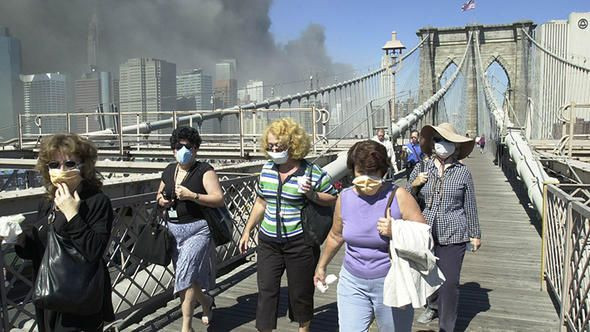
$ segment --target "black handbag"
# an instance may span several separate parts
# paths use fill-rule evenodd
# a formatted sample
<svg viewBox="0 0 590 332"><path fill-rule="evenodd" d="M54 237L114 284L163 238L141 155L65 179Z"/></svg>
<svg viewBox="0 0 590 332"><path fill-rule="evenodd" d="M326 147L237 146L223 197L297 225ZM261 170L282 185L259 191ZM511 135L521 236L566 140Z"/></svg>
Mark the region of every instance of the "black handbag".
<svg viewBox="0 0 590 332"><path fill-rule="evenodd" d="M306 199L305 204L301 211L301 219L304 236L304 241L308 244L314 246L321 246L325 240L332 226L334 209L332 206L322 206L310 200ZM310 174L309 178L311 178L311 172L313 165L310 168Z"/></svg>
<svg viewBox="0 0 590 332"><path fill-rule="evenodd" d="M201 210L207 223L213 240L216 246L220 246L225 244L231 241L234 222L232 217L229 211L226 206L214 208L206 207L201 206Z"/></svg>
<svg viewBox="0 0 590 332"><path fill-rule="evenodd" d="M147 262L164 266L168 266L170 264L172 256L172 247L174 240L167 227L167 220L161 216L161 212L159 208L155 207L151 217L147 224L139 226L138 237L132 253L137 257L142 259Z"/></svg>
<svg viewBox="0 0 590 332"><path fill-rule="evenodd" d="M49 224L47 244L35 281L33 295L33 301L36 307L58 312L79 315L90 315L98 313L103 307L105 279L105 269L101 258L94 262L90 262L78 251L70 240L56 233L53 224Z"/></svg>

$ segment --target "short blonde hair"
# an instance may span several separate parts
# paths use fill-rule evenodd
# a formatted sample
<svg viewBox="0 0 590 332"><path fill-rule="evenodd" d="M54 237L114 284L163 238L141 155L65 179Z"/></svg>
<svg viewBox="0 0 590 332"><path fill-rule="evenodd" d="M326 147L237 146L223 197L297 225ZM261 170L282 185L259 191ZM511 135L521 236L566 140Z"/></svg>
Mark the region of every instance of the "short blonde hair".
<svg viewBox="0 0 590 332"><path fill-rule="evenodd" d="M290 118L283 118L274 121L267 126L264 131L261 144L262 150L266 153L268 145L268 134L271 133L278 139L280 144L288 147L288 152L291 159L298 160L303 160L309 151L311 144L309 136L301 125Z"/></svg>

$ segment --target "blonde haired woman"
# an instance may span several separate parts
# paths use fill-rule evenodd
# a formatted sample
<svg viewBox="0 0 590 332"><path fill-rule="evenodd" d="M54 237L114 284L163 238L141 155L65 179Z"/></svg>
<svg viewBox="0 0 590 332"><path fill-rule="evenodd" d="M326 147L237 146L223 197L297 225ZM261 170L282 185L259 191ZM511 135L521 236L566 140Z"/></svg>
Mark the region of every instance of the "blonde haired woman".
<svg viewBox="0 0 590 332"><path fill-rule="evenodd" d="M332 185L330 176L319 167L304 160L310 149L310 138L302 127L292 119L286 118L274 121L265 129L262 139L262 147L270 159L262 168L256 192L258 196L245 228L239 245L242 252L247 250L251 231L257 223L261 222L257 248L258 262L257 278L259 290L256 317L256 326L259 331L269 331L276 328L277 315L281 278L283 271L287 272L289 300L289 318L299 323L299 331L308 331L313 314L313 302L314 286L313 279L314 269L319 257L319 247L307 244L304 240L301 218L301 211L307 199L321 205L332 206L336 200L336 191ZM311 179L299 186L298 177L308 177L311 172Z"/></svg>

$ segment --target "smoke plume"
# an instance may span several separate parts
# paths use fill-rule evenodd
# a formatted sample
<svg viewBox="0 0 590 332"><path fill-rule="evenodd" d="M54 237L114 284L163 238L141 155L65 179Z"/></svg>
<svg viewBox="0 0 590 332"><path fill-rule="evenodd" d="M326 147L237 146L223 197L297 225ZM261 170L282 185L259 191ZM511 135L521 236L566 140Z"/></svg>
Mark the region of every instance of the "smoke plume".
<svg viewBox="0 0 590 332"><path fill-rule="evenodd" d="M63 72L77 78L88 69L87 50L88 27L94 13L98 18L98 43L97 58L99 69L118 73L119 65L129 58L138 57L153 57L176 63L178 72L198 67L203 68L214 77L214 63L225 58L237 58L240 86L247 79L260 79L266 82L291 82L309 79L310 73L319 77L321 85L334 83L334 74L345 72L351 76L352 70L351 66L334 63L325 50L325 38L323 26L310 25L298 38L283 45L277 44L269 30L271 22L269 16L270 0L237 1L233 0L7 0L0 2L0 24L9 28L12 36L21 40L22 45L24 73ZM299 86L283 84L277 93L284 94L310 86L308 82ZM338 75L338 80L345 79L345 75Z"/></svg>

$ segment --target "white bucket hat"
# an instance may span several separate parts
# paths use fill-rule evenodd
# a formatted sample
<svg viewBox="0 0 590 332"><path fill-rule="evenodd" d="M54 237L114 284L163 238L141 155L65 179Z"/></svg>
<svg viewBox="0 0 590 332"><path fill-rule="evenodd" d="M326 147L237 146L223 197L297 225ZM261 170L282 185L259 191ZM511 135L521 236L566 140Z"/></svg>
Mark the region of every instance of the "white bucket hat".
<svg viewBox="0 0 590 332"><path fill-rule="evenodd" d="M421 141L421 148L424 153L428 155L432 155L433 137L435 132L447 141L455 143L457 159L460 160L466 158L473 150L475 143L473 139L464 136L457 133L454 127L449 123L442 123L437 126L427 125L422 128L421 133L422 140Z"/></svg>

